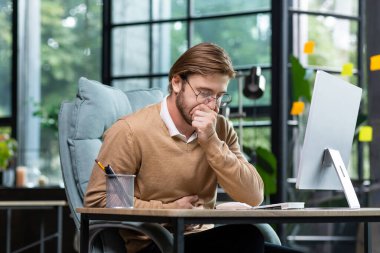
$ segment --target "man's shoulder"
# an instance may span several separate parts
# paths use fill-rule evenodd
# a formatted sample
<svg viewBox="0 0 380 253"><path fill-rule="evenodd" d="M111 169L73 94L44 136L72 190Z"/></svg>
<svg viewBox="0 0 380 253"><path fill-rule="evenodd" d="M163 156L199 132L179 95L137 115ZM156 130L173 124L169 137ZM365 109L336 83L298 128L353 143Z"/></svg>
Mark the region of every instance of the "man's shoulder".
<svg viewBox="0 0 380 253"><path fill-rule="evenodd" d="M143 108L139 110L134 113L121 117L117 121L113 123L111 127L107 129L105 134L113 134L117 133L132 134L137 133L141 131L145 131L153 125L157 120L156 113L159 117L160 104L154 104Z"/></svg>

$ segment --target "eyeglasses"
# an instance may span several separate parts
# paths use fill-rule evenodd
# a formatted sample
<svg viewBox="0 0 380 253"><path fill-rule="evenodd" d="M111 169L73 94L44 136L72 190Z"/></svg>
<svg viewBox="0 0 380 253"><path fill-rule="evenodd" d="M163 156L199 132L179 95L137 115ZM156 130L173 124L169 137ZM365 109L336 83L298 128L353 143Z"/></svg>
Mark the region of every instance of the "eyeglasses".
<svg viewBox="0 0 380 253"><path fill-rule="evenodd" d="M200 103L208 103L213 100L215 100L218 107L224 107L228 105L231 102L232 98L228 93L224 93L223 95L214 97L211 92L207 92L199 91L197 94L189 82L185 77L184 79L185 81L190 87L196 97L197 102Z"/></svg>

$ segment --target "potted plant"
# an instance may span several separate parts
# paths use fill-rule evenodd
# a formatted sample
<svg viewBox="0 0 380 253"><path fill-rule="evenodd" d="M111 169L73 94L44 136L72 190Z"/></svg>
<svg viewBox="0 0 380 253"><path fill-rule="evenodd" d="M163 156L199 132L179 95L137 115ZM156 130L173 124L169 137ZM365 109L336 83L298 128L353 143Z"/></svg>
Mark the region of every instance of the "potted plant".
<svg viewBox="0 0 380 253"><path fill-rule="evenodd" d="M14 162L16 154L17 148L17 141L13 138L7 133L0 133L0 169L1 179L0 184L4 185L5 186L12 186L14 181L14 170L9 170L12 166Z"/></svg>

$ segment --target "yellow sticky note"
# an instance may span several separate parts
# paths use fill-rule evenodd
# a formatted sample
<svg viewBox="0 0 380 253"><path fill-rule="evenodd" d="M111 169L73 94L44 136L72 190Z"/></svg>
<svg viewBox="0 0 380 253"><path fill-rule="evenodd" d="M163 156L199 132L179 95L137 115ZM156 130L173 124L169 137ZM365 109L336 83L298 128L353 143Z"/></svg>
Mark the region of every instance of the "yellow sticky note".
<svg viewBox="0 0 380 253"><path fill-rule="evenodd" d="M347 63L343 65L341 75L346 76L352 76L353 74L353 64L351 63Z"/></svg>
<svg viewBox="0 0 380 253"><path fill-rule="evenodd" d="M293 103L290 114L293 115L293 116L302 114L304 110L305 105L304 102L300 101L296 101L298 102L293 102Z"/></svg>
<svg viewBox="0 0 380 253"><path fill-rule="evenodd" d="M307 41L304 46L304 53L307 54L312 54L314 51L315 42L313 41Z"/></svg>
<svg viewBox="0 0 380 253"><path fill-rule="evenodd" d="M370 58L370 70L373 71L380 70L380 55L375 55L371 57Z"/></svg>
<svg viewBox="0 0 380 253"><path fill-rule="evenodd" d="M359 141L362 142L371 142L373 137L372 138L373 130L371 126L362 126L359 131Z"/></svg>

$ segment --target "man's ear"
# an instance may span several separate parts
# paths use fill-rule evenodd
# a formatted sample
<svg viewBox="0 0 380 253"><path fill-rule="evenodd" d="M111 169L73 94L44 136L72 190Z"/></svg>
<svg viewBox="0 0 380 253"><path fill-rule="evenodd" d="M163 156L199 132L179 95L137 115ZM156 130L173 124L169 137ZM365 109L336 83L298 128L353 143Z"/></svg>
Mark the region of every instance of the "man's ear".
<svg viewBox="0 0 380 253"><path fill-rule="evenodd" d="M174 75L171 81L172 89L175 94L177 94L181 91L182 87L182 81L183 81L181 77L178 75Z"/></svg>

